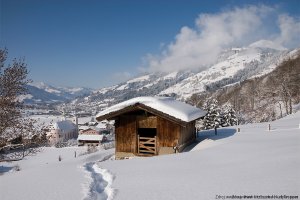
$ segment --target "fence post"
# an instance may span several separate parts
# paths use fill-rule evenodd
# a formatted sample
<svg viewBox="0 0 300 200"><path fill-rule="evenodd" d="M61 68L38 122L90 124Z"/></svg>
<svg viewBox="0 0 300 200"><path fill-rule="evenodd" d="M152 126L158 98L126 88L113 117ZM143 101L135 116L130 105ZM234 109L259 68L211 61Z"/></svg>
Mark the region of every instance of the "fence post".
<svg viewBox="0 0 300 200"><path fill-rule="evenodd" d="M154 136L155 142L155 155L157 155L157 140L156 136Z"/></svg>
<svg viewBox="0 0 300 200"><path fill-rule="evenodd" d="M137 144L138 142L138 148L137 146L138 150L138 154L140 154L140 145L139 144L140 140L140 136L138 134L138 139Z"/></svg>

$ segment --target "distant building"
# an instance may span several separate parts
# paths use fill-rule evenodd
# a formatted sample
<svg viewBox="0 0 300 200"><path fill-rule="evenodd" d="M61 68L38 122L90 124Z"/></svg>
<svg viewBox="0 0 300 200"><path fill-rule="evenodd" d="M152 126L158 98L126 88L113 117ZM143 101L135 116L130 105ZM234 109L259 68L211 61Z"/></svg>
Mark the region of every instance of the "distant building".
<svg viewBox="0 0 300 200"><path fill-rule="evenodd" d="M77 139L78 141L78 145L80 146L84 145L88 145L97 146L103 142L106 141L106 137L104 135L94 134L80 134Z"/></svg>
<svg viewBox="0 0 300 200"><path fill-rule="evenodd" d="M50 144L50 145L54 145L60 142L63 142L73 138L76 139L78 135L78 130L76 124L75 124L68 120L64 120L56 122L55 123L50 125L48 129L50 130L47 133L47 137Z"/></svg>
<svg viewBox="0 0 300 200"><path fill-rule="evenodd" d="M91 126L80 126L79 129L79 134L77 140L78 140L78 144L79 146L84 145L93 145L97 146L98 145L106 140L106 137L101 133L106 130L106 125L101 123L97 124L94 124L98 126L89 125Z"/></svg>
<svg viewBox="0 0 300 200"><path fill-rule="evenodd" d="M86 128L88 129L80 130L79 135L100 135L100 132L92 128Z"/></svg>

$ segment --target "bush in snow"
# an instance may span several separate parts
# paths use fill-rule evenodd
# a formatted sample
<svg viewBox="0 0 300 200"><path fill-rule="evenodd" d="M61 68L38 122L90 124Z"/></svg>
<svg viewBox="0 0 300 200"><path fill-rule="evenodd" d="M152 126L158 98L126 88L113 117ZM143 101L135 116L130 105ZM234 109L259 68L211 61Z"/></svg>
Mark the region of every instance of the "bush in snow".
<svg viewBox="0 0 300 200"><path fill-rule="evenodd" d="M102 142L101 147L106 150L109 149L115 148L115 141L111 141L103 143Z"/></svg>
<svg viewBox="0 0 300 200"><path fill-rule="evenodd" d="M21 167L18 165L17 164L14 168L15 171L21 171Z"/></svg>
<svg viewBox="0 0 300 200"><path fill-rule="evenodd" d="M65 142L59 142L55 144L56 149L57 148L60 148L67 147L67 143Z"/></svg>
<svg viewBox="0 0 300 200"><path fill-rule="evenodd" d="M71 139L66 142L66 146L78 146L78 142L77 139Z"/></svg>

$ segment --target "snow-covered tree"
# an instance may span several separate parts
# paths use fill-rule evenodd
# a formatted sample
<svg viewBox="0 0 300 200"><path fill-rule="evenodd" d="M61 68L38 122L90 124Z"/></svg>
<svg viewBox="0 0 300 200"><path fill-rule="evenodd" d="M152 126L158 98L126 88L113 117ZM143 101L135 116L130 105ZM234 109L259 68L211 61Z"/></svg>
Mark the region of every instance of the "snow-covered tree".
<svg viewBox="0 0 300 200"><path fill-rule="evenodd" d="M224 112L222 114L222 118L221 123L222 127L232 126L237 125L238 120L234 109L230 106L226 105L224 108Z"/></svg>
<svg viewBox="0 0 300 200"><path fill-rule="evenodd" d="M221 119L220 108L218 105L218 101L215 99L208 99L204 104L204 110L208 111L203 120L203 123L204 129L215 129L215 134L217 134L217 127L218 129L221 125Z"/></svg>
<svg viewBox="0 0 300 200"><path fill-rule="evenodd" d="M12 64L6 64L7 54L7 50L0 49L0 162L5 161L12 161L19 160L32 153L36 152L37 148L36 147L44 143L46 138L42 126L36 125L36 121L23 115L23 104L19 100L19 96L26 93L26 84L30 81L26 78L28 73L27 66L23 60L13 60Z"/></svg>

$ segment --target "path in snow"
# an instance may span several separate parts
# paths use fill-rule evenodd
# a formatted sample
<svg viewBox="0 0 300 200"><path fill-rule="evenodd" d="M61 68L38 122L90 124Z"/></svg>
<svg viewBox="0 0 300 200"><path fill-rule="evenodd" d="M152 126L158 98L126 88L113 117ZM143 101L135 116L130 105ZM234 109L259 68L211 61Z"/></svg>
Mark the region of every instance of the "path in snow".
<svg viewBox="0 0 300 200"><path fill-rule="evenodd" d="M88 188L88 190L86 196L83 200L109 200L113 199L114 196L116 191L111 187L114 177L108 170L100 168L96 162L89 162L84 165L85 170L89 173L89 177L90 181ZM106 156L98 162L102 162L107 160L111 158L113 155L112 156L111 154Z"/></svg>

